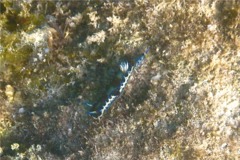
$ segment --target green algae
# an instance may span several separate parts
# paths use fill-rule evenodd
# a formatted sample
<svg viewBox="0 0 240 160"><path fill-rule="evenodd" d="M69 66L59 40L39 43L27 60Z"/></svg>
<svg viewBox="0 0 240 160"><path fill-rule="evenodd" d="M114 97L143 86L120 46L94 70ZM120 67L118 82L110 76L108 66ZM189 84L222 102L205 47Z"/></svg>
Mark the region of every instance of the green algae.
<svg viewBox="0 0 240 160"><path fill-rule="evenodd" d="M25 31L30 31L34 29L40 25L45 21L44 18L45 18L43 14L36 14L32 13L30 4L26 2L27 3L21 3L21 5L19 5L19 3L15 1L4 1L0 3L2 4L1 5L4 9L2 10L1 17L1 26L11 32L22 30Z"/></svg>

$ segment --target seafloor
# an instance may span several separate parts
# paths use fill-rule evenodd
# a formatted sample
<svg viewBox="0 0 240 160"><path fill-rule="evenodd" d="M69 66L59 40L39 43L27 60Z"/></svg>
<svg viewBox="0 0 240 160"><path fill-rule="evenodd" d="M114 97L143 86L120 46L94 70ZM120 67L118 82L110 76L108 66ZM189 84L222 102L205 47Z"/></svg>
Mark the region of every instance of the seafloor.
<svg viewBox="0 0 240 160"><path fill-rule="evenodd" d="M156 160L160 159L177 160L205 159L209 160L220 159L228 159L235 160L240 159L240 0L135 0L131 1L81 0L62 1L56 0L0 0L0 7L0 159L7 160L49 160L64 159L73 160L83 159L106 160ZM86 104L104 102L108 98L110 90L119 85L119 63L123 60L131 61L148 48L149 52L141 66L133 72L122 94L100 120L86 114L88 109Z"/></svg>

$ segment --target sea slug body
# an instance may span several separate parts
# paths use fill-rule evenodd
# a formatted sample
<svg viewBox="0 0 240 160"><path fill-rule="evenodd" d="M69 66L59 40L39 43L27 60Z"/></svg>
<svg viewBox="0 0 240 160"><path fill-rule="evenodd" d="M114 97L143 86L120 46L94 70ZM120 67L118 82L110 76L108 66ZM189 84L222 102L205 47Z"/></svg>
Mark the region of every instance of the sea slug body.
<svg viewBox="0 0 240 160"><path fill-rule="evenodd" d="M134 64L135 65L131 65L126 61L121 62L119 66L121 73L122 71L123 78L121 79L123 79L119 86L120 87L115 88L114 92L108 96L108 98L103 104L98 107L97 106L97 110L91 111L88 112L88 114L96 118L101 118L105 112L109 109L116 100L118 98L121 96L128 82L128 81L132 74L134 70L135 70L141 66L145 58L145 56L148 52L149 50L148 48L145 52L135 59ZM89 105L88 103L88 106L92 106L94 105Z"/></svg>

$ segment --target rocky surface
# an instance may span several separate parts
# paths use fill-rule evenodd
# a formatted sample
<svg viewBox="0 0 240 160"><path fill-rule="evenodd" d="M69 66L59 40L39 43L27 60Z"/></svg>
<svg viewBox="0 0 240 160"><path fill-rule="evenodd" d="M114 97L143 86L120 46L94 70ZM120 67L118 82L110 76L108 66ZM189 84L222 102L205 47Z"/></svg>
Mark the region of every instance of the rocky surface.
<svg viewBox="0 0 240 160"><path fill-rule="evenodd" d="M240 3L236 0L223 1L219 0L184 1L178 0L167 1L155 0L116 1L112 2L96 1L36 1L28 0L14 1L2 0L0 4L0 27L1 31L0 60L0 158L7 159L99 159L110 160L117 159L240 159L240 153L240 22ZM83 104L88 101L93 102L104 101L104 97L115 83L120 60L125 59L130 61L149 47L150 51L141 67L131 76L123 94L101 119L96 119L86 114L86 108Z"/></svg>

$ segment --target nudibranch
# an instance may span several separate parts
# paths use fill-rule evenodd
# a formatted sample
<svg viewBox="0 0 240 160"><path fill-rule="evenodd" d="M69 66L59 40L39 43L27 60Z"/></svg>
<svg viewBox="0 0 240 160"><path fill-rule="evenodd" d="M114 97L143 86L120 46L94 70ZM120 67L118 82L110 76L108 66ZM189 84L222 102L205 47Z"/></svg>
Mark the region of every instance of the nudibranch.
<svg viewBox="0 0 240 160"><path fill-rule="evenodd" d="M121 72L122 78L121 78L122 80L119 85L119 86L114 89L108 96L108 97L104 102L100 102L93 105L89 103L86 104L91 108L94 108L94 110L90 111L88 111L88 114L96 118L101 118L103 115L123 93L126 86L128 82L134 71L138 69L142 64L144 60L146 55L149 51L149 47L147 50L135 59L133 64L132 65L126 61L122 61L119 66Z"/></svg>

